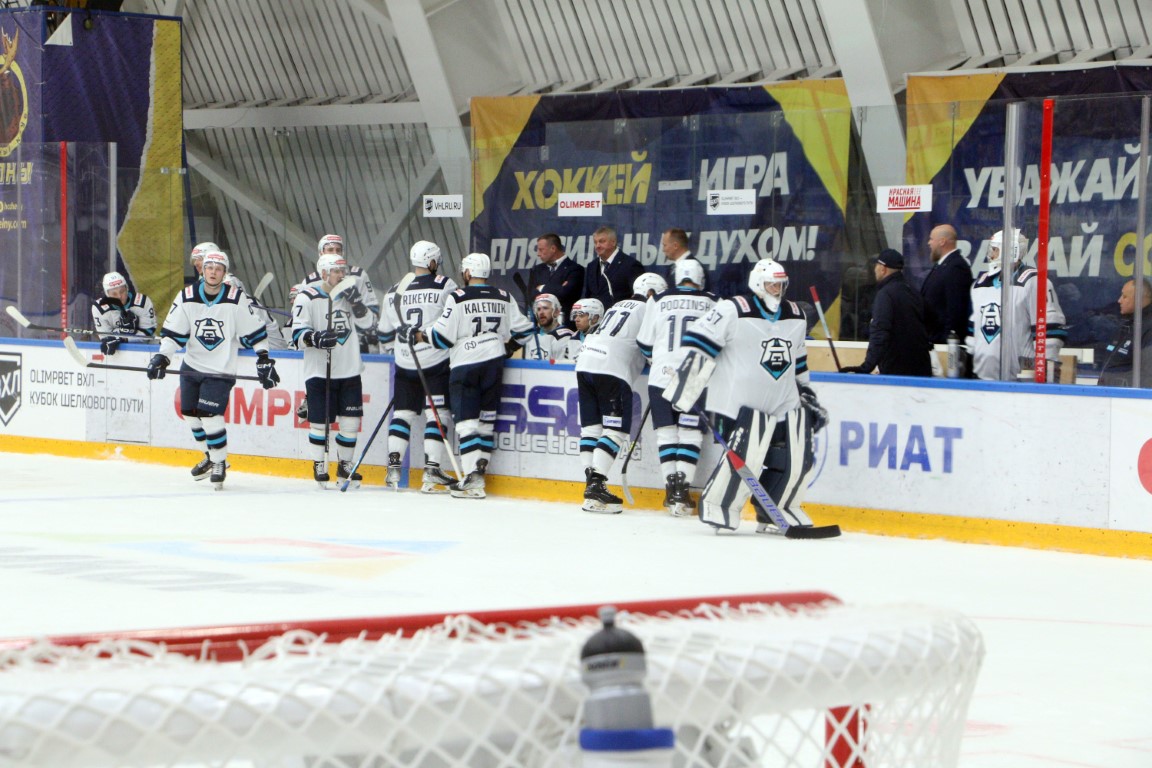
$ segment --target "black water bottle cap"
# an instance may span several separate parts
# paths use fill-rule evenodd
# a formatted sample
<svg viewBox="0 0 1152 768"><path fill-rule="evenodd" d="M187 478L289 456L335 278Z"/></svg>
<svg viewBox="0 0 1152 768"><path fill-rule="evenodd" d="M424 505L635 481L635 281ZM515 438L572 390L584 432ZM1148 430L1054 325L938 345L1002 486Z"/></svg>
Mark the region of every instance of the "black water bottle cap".
<svg viewBox="0 0 1152 768"><path fill-rule="evenodd" d="M594 656L609 654L636 653L643 654L644 650L641 641L633 633L615 627L616 608L612 606L603 606L598 613L604 627L592 635L581 649L581 660Z"/></svg>

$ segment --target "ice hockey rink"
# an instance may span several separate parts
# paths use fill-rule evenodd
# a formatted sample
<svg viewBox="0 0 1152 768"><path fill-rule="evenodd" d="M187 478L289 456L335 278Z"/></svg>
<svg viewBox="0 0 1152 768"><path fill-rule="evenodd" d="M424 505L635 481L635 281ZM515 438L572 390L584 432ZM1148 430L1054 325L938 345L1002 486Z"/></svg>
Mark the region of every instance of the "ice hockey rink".
<svg viewBox="0 0 1152 768"><path fill-rule="evenodd" d="M742 593L820 590L855 604L918 603L958 610L974 620L983 634L988 652L966 724L961 760L963 768L1091 767L1132 768L1152 766L1152 560L1123 559L847 533L837 540L801 541L752 534L752 524L735 535L715 536L696 521L631 509L619 516L596 516L569 505L497 497L475 502L367 486L347 493L319 490L311 481L230 472L224 491L191 481L186 469L140 463L4 454L5 494L0 503L0 578L5 596L1 636L19 637L158 628L445 612Z"/></svg>

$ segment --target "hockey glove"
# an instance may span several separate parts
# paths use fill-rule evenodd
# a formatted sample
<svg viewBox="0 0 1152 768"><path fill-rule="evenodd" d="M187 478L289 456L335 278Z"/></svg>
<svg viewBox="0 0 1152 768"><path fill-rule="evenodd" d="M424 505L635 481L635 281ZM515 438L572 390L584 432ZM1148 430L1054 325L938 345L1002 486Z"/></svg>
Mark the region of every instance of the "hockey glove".
<svg viewBox="0 0 1152 768"><path fill-rule="evenodd" d="M822 431L828 424L829 418L827 410L820 405L814 391L809 387L805 385L798 385L799 393L802 406L806 411L814 433Z"/></svg>
<svg viewBox="0 0 1152 768"><path fill-rule="evenodd" d="M411 345L416 343L415 338L419 329L411 326L400 326L397 330L396 337L399 342L406 345Z"/></svg>
<svg viewBox="0 0 1152 768"><path fill-rule="evenodd" d="M127 334L134 334L138 332L139 328L139 319L137 315L130 311L125 311L120 314L119 329Z"/></svg>
<svg viewBox="0 0 1152 768"><path fill-rule="evenodd" d="M109 336L102 338L100 347L103 354L107 356L113 355L119 348L121 341L118 337Z"/></svg>
<svg viewBox="0 0 1152 768"><path fill-rule="evenodd" d="M274 362L268 355L267 351L262 350L257 353L256 371L261 384L264 389L270 389L280 382L280 377L276 371Z"/></svg>
<svg viewBox="0 0 1152 768"><path fill-rule="evenodd" d="M166 370L170 363L169 358L162 354L157 353L150 360L147 367L147 377L151 380L164 379Z"/></svg>
<svg viewBox="0 0 1152 768"><path fill-rule="evenodd" d="M335 347L338 342L338 333L333 330L322 330L318 331L307 331L304 336L305 345L314 347L320 349L330 349Z"/></svg>
<svg viewBox="0 0 1152 768"><path fill-rule="evenodd" d="M673 379L662 392L662 396L675 408L684 413L690 413L706 387L716 365L714 360L695 350L689 350L677 369Z"/></svg>
<svg viewBox="0 0 1152 768"><path fill-rule="evenodd" d="M297 419L303 422L308 419L308 410L307 399L301 401L295 412Z"/></svg>
<svg viewBox="0 0 1152 768"><path fill-rule="evenodd" d="M516 352L522 348L521 344L514 340L510 340L505 343L506 358L510 358L514 356Z"/></svg>
<svg viewBox="0 0 1152 768"><path fill-rule="evenodd" d="M354 286L347 289L343 292L343 297L347 299L352 305L352 312L355 318L359 319L364 317L368 314L368 310L363 301L359 290Z"/></svg>

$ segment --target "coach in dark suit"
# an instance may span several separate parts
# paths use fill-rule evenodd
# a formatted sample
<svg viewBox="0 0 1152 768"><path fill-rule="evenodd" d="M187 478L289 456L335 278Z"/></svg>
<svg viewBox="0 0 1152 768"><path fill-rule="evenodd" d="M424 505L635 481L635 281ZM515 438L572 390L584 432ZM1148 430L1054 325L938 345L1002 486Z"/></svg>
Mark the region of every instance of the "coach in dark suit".
<svg viewBox="0 0 1152 768"><path fill-rule="evenodd" d="M922 301L917 291L907 283L903 275L904 257L893 249L884 249L875 260L874 272L877 280L877 289L873 304L867 352L863 363L859 366L845 366L840 371L846 373L870 373L878 367L881 374L930 377L932 373L930 353L931 349L925 325Z"/></svg>
<svg viewBox="0 0 1152 768"><path fill-rule="evenodd" d="M926 325L932 344L946 343L950 331L954 332L961 341L966 337L971 311L971 290L973 278L970 266L956 246L957 234L952 226L945 224L936 227L931 231L929 240L930 252L934 265L923 281L920 292L924 305Z"/></svg>
<svg viewBox="0 0 1152 768"><path fill-rule="evenodd" d="M573 304L583 296L585 269L566 256L564 247L559 234L549 233L540 236L537 240L537 254L540 262L530 269L527 282L529 306L525 307L526 312L532 312L532 305L538 295L545 294L553 294L560 301L566 324L571 327L571 309Z"/></svg>
<svg viewBox="0 0 1152 768"><path fill-rule="evenodd" d="M593 232L593 243L596 256L586 267L585 276L584 297L600 299L606 311L617 301L629 298L633 295L632 287L635 280L645 271L642 265L633 257L621 252L617 246L617 233L612 227L602 226Z"/></svg>

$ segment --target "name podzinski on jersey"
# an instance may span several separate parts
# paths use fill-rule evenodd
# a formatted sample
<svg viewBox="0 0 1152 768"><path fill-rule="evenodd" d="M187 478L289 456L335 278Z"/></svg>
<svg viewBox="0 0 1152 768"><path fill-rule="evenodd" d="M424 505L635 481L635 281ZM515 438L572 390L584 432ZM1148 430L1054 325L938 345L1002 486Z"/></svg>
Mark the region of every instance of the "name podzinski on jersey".
<svg viewBox="0 0 1152 768"><path fill-rule="evenodd" d="M712 309L714 302L710 300L695 298L666 297L661 299L658 303L661 310L685 309L706 312Z"/></svg>

